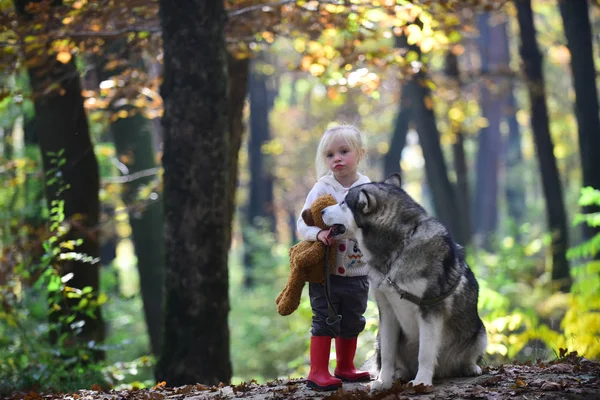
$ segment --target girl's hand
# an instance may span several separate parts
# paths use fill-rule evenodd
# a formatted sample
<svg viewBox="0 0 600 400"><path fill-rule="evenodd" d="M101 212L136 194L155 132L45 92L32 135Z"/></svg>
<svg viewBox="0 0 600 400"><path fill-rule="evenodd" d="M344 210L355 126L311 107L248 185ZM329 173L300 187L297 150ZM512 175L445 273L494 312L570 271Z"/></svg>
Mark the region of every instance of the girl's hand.
<svg viewBox="0 0 600 400"><path fill-rule="evenodd" d="M323 243L328 246L333 244L333 240L330 236L330 229L326 229L328 230L321 230L317 235L317 239Z"/></svg>

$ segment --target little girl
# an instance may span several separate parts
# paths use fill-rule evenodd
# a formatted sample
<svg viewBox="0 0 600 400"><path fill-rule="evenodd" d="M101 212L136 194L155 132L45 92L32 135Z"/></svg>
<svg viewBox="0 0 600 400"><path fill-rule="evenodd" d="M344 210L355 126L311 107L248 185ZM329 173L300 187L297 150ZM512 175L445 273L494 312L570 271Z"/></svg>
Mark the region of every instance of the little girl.
<svg viewBox="0 0 600 400"><path fill-rule="evenodd" d="M342 386L342 381L370 380L369 372L355 369L354 360L358 336L365 328L365 319L363 315L366 310L369 286L367 276L367 267L362 258L362 253L354 240L335 240L330 237L330 230L321 230L317 227L306 225L300 215L297 223L299 234L303 240L318 240L329 246L337 246L335 271L330 278L330 295L333 306L342 319L330 326L326 321L328 316L328 307L324 285L316 283L309 283L309 295L313 314L311 330L310 359L310 370L307 380L307 386L322 390L335 390ZM328 129L323 135L317 148L316 167L318 180L307 196L303 209L309 208L316 198L322 195L331 194L339 202L343 201L349 189L354 186L370 182L369 178L357 172L359 165L364 163L365 153L360 131L352 125L340 125ZM336 359L335 378L330 373L328 367L331 343L331 338L335 338Z"/></svg>

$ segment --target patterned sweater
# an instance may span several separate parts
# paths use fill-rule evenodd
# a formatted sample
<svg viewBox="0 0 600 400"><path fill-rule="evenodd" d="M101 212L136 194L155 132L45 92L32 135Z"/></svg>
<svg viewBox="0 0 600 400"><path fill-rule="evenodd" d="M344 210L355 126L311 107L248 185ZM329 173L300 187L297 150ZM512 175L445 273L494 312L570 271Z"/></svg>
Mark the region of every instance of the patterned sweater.
<svg viewBox="0 0 600 400"><path fill-rule="evenodd" d="M363 256L356 241L352 239L345 239L343 240L336 240L333 246L337 247L336 256L336 263L335 274L341 276L361 276L367 274L367 266L363 260ZM308 194L302 210L310 208L311 204L320 196L330 194L339 202L343 201L349 189L355 186L370 182L370 178L358 173L358 179L348 188L343 187L335 178L332 174L328 174L319 179ZM300 237L305 240L316 241L320 228L312 226L307 226L300 213L297 223L298 232Z"/></svg>

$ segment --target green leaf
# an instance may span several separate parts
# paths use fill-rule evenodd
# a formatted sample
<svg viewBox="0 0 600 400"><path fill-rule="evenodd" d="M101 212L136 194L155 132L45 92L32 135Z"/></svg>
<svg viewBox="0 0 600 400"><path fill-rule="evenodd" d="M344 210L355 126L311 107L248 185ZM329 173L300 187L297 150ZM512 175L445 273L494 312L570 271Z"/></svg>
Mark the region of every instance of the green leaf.
<svg viewBox="0 0 600 400"><path fill-rule="evenodd" d="M52 275L48 283L47 290L50 292L55 292L59 290L61 286L61 282L60 278L56 275Z"/></svg>

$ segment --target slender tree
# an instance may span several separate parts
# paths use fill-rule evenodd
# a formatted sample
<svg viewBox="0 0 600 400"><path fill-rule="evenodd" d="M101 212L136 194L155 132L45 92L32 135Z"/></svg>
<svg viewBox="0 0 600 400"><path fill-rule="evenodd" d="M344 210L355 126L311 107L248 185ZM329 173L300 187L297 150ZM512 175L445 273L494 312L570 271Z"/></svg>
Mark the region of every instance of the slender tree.
<svg viewBox="0 0 600 400"><path fill-rule="evenodd" d="M388 150L383 159L383 163L384 177L390 176L392 173L401 172L400 163L401 159L401 155L406 143L406 138L410 125L413 112L412 107L412 103L416 86L416 82L411 80L402 81L400 96L399 109L396 116ZM416 45L409 45L404 34L395 35L395 47L417 53L420 57L420 48Z"/></svg>
<svg viewBox="0 0 600 400"><path fill-rule="evenodd" d="M253 60L249 80L250 116L250 131L248 147L248 153L250 174L249 191L249 199L246 212L247 226L260 230L259 218L268 225L263 228L272 233L275 228L275 221L273 205L273 177L271 172L270 157L263 152L263 145L271 139L269 116L273 103L273 97L272 90L269 86L270 76L263 72L264 66L267 61L264 52L260 52ZM245 269L244 282L245 287L251 287L254 282L253 278L256 250L249 231L244 230L244 265Z"/></svg>
<svg viewBox="0 0 600 400"><path fill-rule="evenodd" d="M456 174L456 189L457 203L461 217L462 240L465 240L461 244L466 245L470 244L472 238L470 200L469 181L467 159L465 148L465 137L462 127L462 122L455 124L451 124L455 140L452 146L453 154L454 167ZM452 81L455 89L459 94L462 90L462 85L459 68L458 58L451 49L447 53L445 59L445 73Z"/></svg>
<svg viewBox="0 0 600 400"><path fill-rule="evenodd" d="M431 96L431 90L427 84L428 76L422 69L415 77L417 83L415 93L413 116L419 136L419 140L425 160L425 170L432 194L433 201L436 213L440 220L445 223L456 241L464 244L467 240L463 235L464 230L460 226L465 222L458 211L460 210L454 187L448 177L448 171L440 142L440 134L436 122Z"/></svg>
<svg viewBox="0 0 600 400"><path fill-rule="evenodd" d="M138 199L139 192L145 186L151 184L156 177L156 164L151 122L133 106L127 97L119 94L112 101L109 108L111 119L110 130L118 157L124 164L127 169L127 178L122 181L123 188L122 197L129 210L128 214L132 232L132 239L136 256L145 318L153 354L159 355L162 340L164 309L164 277L165 263L163 229L155 229L164 225L162 200L156 192L155 197L145 201ZM99 58L96 63L98 67L101 80L109 79L113 76L123 73L124 68L119 68L108 71L104 68L111 60L124 59L129 61L128 67L144 69L140 53L128 50L123 40L119 40L107 43L104 58ZM114 119L120 112L127 116Z"/></svg>
<svg viewBox="0 0 600 400"><path fill-rule="evenodd" d="M559 5L564 27L568 47L571 54L571 67L576 99L575 111L579 133L579 147L584 187L590 186L600 190L600 158L595 153L600 147L600 124L598 94L596 80L596 72L594 64L594 53L592 45L592 32L589 17L588 2L584 0L560 0ZM600 227L593 228L586 225L584 227L584 239L589 239L600 232ZM587 213L600 212L600 207L585 207L583 211ZM600 251L595 257L600 260Z"/></svg>
<svg viewBox="0 0 600 400"><path fill-rule="evenodd" d="M383 159L384 164L383 168L385 178L395 172L401 172L400 163L402 152L406 144L406 138L410 125L412 113L412 94L416 87L416 82L411 80L402 83L399 106L399 110L396 116L393 130L388 151L385 155Z"/></svg>
<svg viewBox="0 0 600 400"><path fill-rule="evenodd" d="M241 147L243 134L245 128L243 114L246 96L248 91L249 61L249 57L237 57L229 52L228 59L229 101L229 112L230 164L228 182L227 207L227 243L231 244L231 227L235 212L235 196L238 180L238 175L239 153Z"/></svg>
<svg viewBox="0 0 600 400"><path fill-rule="evenodd" d="M551 236L552 270L552 281L556 289L563 291L569 291L571 281L569 265L565 255L568 247L568 235L561 181L553 152L554 148L550 133L548 111L546 103L546 93L542 65L542 57L537 42L531 5L531 0L515 0L518 21L520 29L520 52L527 84L531 111L531 124L538 157L544 195L546 202L547 221Z"/></svg>
<svg viewBox="0 0 600 400"><path fill-rule="evenodd" d="M223 1L183 0L160 0L159 8L164 50L164 80L160 91L164 101L164 151L163 160L164 170L165 228L167 273L166 278L166 308L163 347L156 370L156 378L174 386L199 382L206 384L229 383L231 376L228 318L229 307L227 262L229 246L228 205L231 148L229 139L227 54L224 31L226 16Z"/></svg>
<svg viewBox="0 0 600 400"><path fill-rule="evenodd" d="M461 243L466 242L461 226L464 222L457 211L459 207L454 187L449 180L445 161L440 143L440 135L437 127L431 94L431 90L428 85L429 78L427 73L423 67L403 83L403 90L399 113L397 117L395 129L391 141L390 150L384 161L384 172L392 171L395 165L399 169L399 161L401 152L404 146L410 121L412 121L418 133L420 143L425 161L425 171L432 194L433 205L438 218L446 224L456 240ZM415 45L408 45L405 35L396 36L396 46L414 53L420 60L422 55L420 47ZM422 26L420 19L416 19L415 24Z"/></svg>
<svg viewBox="0 0 600 400"><path fill-rule="evenodd" d="M31 43L26 49L24 56L34 100L35 118L34 124L39 143L46 179L45 194L48 205L53 205L55 201L64 201L64 221L70 230L63 240L82 240L82 244L74 250L95 259L99 256L98 226L100 205L98 196L99 188L99 175L97 161L89 132L87 117L83 105L80 77L73 56L68 60L59 61L51 43ZM100 306L87 313L85 309L75 311L80 299L65 299L59 310L51 313L51 321L60 321L58 313L66 317L74 315L76 321L83 321L82 329L74 336L71 328L67 325L59 327L52 339L59 340L67 333L67 342L74 340L83 343L102 343L104 339L104 324ZM75 259L61 261L59 273L63 276L73 274L71 279L66 282L67 286L81 290L91 286L96 297L99 289L99 263ZM15 7L21 18L21 24L56 24L50 10L30 15L28 5L35 1L15 0ZM100 360L104 357L104 351L98 349L93 355ZM57 6L62 3L56 0L50 5ZM54 184L52 178L58 178Z"/></svg>
<svg viewBox="0 0 600 400"><path fill-rule="evenodd" d="M485 77L479 87L480 95L479 101L483 117L487 120L487 124L479 130L478 142L479 146L476 163L476 178L473 219L475 233L485 247L490 247L490 235L496 231L498 220L498 176L500 160L501 137L500 124L503 117L505 92L501 78L496 76L498 71L508 61L508 49L506 35L502 35L505 24L495 24L491 26L490 13L483 13L478 18L478 28L480 33L478 44L481 63L481 73Z"/></svg>

